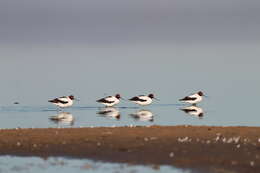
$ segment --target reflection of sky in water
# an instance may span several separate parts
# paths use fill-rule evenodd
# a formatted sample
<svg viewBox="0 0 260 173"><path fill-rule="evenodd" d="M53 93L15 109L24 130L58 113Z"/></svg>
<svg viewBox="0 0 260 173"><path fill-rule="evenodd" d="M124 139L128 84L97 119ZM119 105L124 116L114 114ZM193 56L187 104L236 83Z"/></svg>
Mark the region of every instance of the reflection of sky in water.
<svg viewBox="0 0 260 173"><path fill-rule="evenodd" d="M31 126L44 126L37 122L44 119L45 127L50 126L47 116L53 116L52 112L40 112L39 106L51 106L46 100L59 96L73 94L81 99L70 111L76 118L75 126L103 125L109 126L115 122L96 116L96 109L77 109L77 106L99 106L94 101L106 94L113 94L120 93L123 97L128 98L140 94L154 93L161 101L156 104L179 104L177 100L188 94L201 90L211 97L200 104L205 111L205 115L202 121L182 115L178 106L158 107L147 107L154 113L154 124L171 125L179 124L232 125L256 125L260 117L256 108L258 104L260 82L259 77L260 51L259 47L260 43L259 2L251 0L247 1L224 0L216 1L196 0L198 1L167 0L159 1L128 1L124 3L114 0L108 3L99 1L64 1L56 6L49 0L40 3L31 0L11 2L5 0L0 2L0 38L0 75L1 81L0 106L8 106L17 101L23 106L35 107L36 111L15 111L11 112L1 111L2 123L0 127ZM121 120L115 123L122 125L133 123L128 115L135 112L130 109L119 109L122 116ZM122 102L121 107L129 103Z"/></svg>
<svg viewBox="0 0 260 173"><path fill-rule="evenodd" d="M174 104L173 106L153 106L144 107L155 113L153 124L172 125L180 124L227 125L241 125L258 126L259 117L257 108L260 95L259 89L260 83L258 76L259 72L259 61L260 50L258 44L241 44L205 45L145 45L117 46L94 48L90 48L86 45L74 46L63 46L55 48L48 46L30 48L26 46L23 48L18 46L15 52L10 47L0 52L5 58L1 59L1 94L0 106L10 106L14 101L19 101L21 105L14 105L15 107L26 106L32 107L36 111L6 112L2 110L0 128L21 126L26 127L51 126L48 117L53 115L57 112L41 112L40 106L53 107L46 100L71 93L80 98L80 102L75 103L74 107L67 110L75 116L75 126L103 126L133 124L143 124L139 122L134 122L127 116L138 110L120 109L121 119L117 122L96 116L97 108L89 109L78 109L78 107L101 106L94 101L106 94L120 93L125 98L129 98L135 95L153 93L161 100L153 103L158 104ZM174 105L179 104L178 99L198 90L204 91L210 98L205 99L200 105L206 113L202 120L187 116L179 111L179 107ZM118 106L136 106L136 105L123 101Z"/></svg>
<svg viewBox="0 0 260 173"><path fill-rule="evenodd" d="M0 128L14 128L18 127L25 128L35 128L58 127L90 127L105 126L109 127L124 126L138 126L142 125L146 126L155 125L202 125L233 126L237 125L252 126L258 126L256 119L249 119L248 116L240 116L240 119L230 115L240 115L240 110L231 110L227 109L229 113L227 113L222 109L218 110L211 103L210 99L208 104L203 103L199 105L204 111L203 117L199 117L195 115L190 115L179 109L185 108L186 105L180 104L156 104L142 108L131 105L126 105L122 107L118 107L115 112L107 114L99 114L100 111L105 109L98 107L75 106L65 110L69 113L69 117L59 121L53 121L48 118L59 115L58 114L54 107L22 107L16 106L6 107L2 107L0 112L3 120L5 120L0 122ZM119 113L120 117L113 117Z"/></svg>
<svg viewBox="0 0 260 173"><path fill-rule="evenodd" d="M85 172L87 171L95 173L102 173L106 172L108 173L123 172L127 173L140 172L148 172L155 173L160 171L164 172L179 173L187 173L190 171L187 171L168 166L142 166L122 164L105 163L99 162L95 162L85 159L72 159L56 157L52 157L45 160L35 157L20 157L0 156L0 162L1 172L18 172L23 173L39 172L37 173L45 172L52 173L57 172L61 172L65 173L70 172Z"/></svg>
<svg viewBox="0 0 260 173"><path fill-rule="evenodd" d="M1 87L0 96L0 128L33 127L75 127L155 125L179 125L183 124L200 125L234 125L259 126L260 118L258 109L259 105L260 43L260 1L248 0L174 0L170 1L140 0L81 1L55 0L36 1L32 0L19 1L1 0L0 5L0 68ZM92 165L96 168L90 172L120 172L122 166L118 164L100 164L85 160L52 158L46 161L36 158L26 158L0 157L1 172L76 172L85 172L84 166ZM135 105L123 102L119 105L120 119L97 115L100 110L95 100L107 94L115 94L120 93L125 99L140 94L154 93L160 100L153 105L143 108L139 108ZM80 98L80 102L65 111L70 113L75 118L74 123L49 121L49 117L57 115L56 109L46 102L54 97L72 94ZM189 115L179 109L187 106L179 104L178 99L197 90L201 90L211 97L198 104L204 111L203 119ZM153 116L153 121L140 121L132 115L143 109L150 111ZM130 167L123 165L125 172L159 172L148 167ZM159 171L164 172L180 173L184 171L162 166ZM18 100L21 105L11 105Z"/></svg>

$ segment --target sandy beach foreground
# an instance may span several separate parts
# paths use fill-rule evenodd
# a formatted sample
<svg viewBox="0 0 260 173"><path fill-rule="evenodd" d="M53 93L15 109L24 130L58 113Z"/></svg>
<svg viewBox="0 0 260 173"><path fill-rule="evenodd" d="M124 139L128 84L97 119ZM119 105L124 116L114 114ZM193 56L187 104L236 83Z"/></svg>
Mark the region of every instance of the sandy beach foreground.
<svg viewBox="0 0 260 173"><path fill-rule="evenodd" d="M62 156L84 158L112 162L135 164L162 165L172 165L179 168L187 168L196 170L202 172L240 172L238 173L260 172L260 127L221 127L199 126L153 126L149 127L121 127L109 128L105 127L95 128L70 128L58 129L54 128L46 129L14 129L0 130L0 155L30 156L39 156L45 158L51 156Z"/></svg>

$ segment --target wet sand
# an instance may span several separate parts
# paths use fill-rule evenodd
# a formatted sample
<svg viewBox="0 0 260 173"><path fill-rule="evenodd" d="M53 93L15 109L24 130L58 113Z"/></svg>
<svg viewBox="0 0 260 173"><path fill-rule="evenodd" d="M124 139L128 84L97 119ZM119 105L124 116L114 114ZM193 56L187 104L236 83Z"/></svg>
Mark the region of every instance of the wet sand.
<svg viewBox="0 0 260 173"><path fill-rule="evenodd" d="M0 155L30 156L39 156L45 158L51 156L61 156L83 158L112 162L116 162L134 164L161 165L172 165L179 168L189 168L203 172L231 172L252 173L260 172L260 127L220 127L198 126L153 126L149 127L122 127L108 128L104 127L96 128L70 128L58 129L54 128L44 129L14 129L0 130Z"/></svg>

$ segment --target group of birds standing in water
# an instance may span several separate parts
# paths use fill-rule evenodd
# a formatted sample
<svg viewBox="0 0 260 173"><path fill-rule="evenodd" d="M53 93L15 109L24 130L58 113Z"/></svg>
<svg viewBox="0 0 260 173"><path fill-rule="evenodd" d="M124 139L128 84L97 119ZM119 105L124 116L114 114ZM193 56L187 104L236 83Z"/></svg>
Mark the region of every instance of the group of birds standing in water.
<svg viewBox="0 0 260 173"><path fill-rule="evenodd" d="M69 107L73 105L74 100L78 100L72 95L68 96L59 97L48 101L50 102L57 106L61 108L64 108ZM129 99L128 100L136 104L143 106L150 105L153 101L153 99L158 100L154 95L155 94L150 94L148 95L143 95L135 96ZM107 96L96 101L106 106L107 107L111 107L116 105L120 103L120 99L123 99L120 94L117 94L113 96ZM202 91L200 91L196 93L185 97L178 100L180 101L191 104L195 106L195 105L203 100L203 97L204 95Z"/></svg>
<svg viewBox="0 0 260 173"><path fill-rule="evenodd" d="M104 109L98 112L98 114L103 115L105 115L119 119L120 118L120 114L118 110L113 107L118 104L119 104L121 99L124 100L126 99L122 98L120 94L117 94L113 96L107 96L103 98L97 100L96 102L103 104L105 107ZM199 90L199 92L192 94L181 99L178 100L185 103L191 104L190 106L183 108L181 108L181 110L188 114L193 115L200 117L204 116L203 115L203 111L202 108L196 106L196 104L202 101L204 96L205 96L203 92ZM72 95L68 96L59 97L48 101L51 103L55 105L59 108L64 108L72 106L75 100L79 100ZM145 106L150 105L153 101L154 100L159 100L153 95L155 94L151 94L147 95L143 95L135 96L127 100L141 106ZM131 114L132 117L136 119L142 119L146 120L153 121L153 117L151 112L147 110L141 110L133 114ZM72 121L73 118L71 114L66 112L61 112L63 113L60 113L56 116L51 117L50 119L54 121L59 121L65 119L69 119L67 120Z"/></svg>

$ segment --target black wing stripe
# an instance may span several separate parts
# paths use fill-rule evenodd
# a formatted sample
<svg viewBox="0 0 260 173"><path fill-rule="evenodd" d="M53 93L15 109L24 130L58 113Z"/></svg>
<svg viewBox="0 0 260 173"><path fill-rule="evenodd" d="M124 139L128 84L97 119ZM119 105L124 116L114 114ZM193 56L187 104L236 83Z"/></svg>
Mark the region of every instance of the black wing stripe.
<svg viewBox="0 0 260 173"><path fill-rule="evenodd" d="M128 100L132 101L136 101L145 102L148 100L141 99L138 97L134 97Z"/></svg>
<svg viewBox="0 0 260 173"><path fill-rule="evenodd" d="M198 98L192 97L187 97L189 96L185 97L179 100L182 101L193 101L197 99Z"/></svg>
<svg viewBox="0 0 260 173"><path fill-rule="evenodd" d="M69 102L67 101L59 100L57 97L56 99L50 100L49 101L49 102L54 103L58 103L67 104Z"/></svg>
<svg viewBox="0 0 260 173"><path fill-rule="evenodd" d="M102 99L97 100L97 102L102 103L110 103L108 104L113 103L114 103L114 101L110 101L105 99L106 98L102 98Z"/></svg>

